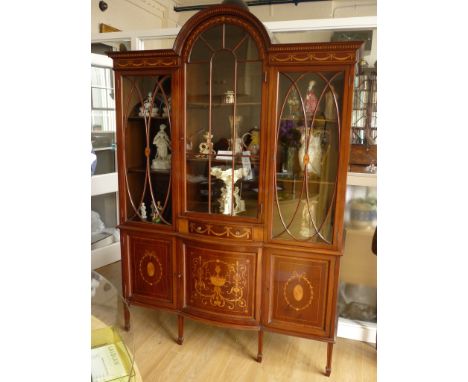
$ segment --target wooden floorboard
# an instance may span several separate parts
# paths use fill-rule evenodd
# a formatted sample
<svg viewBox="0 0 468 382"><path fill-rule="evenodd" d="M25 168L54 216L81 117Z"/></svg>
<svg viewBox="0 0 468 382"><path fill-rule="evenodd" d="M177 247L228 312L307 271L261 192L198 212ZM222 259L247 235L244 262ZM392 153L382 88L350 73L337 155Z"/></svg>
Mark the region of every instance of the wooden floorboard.
<svg viewBox="0 0 468 382"><path fill-rule="evenodd" d="M338 338L334 347L332 373L329 378L323 375L326 362L326 343L301 338L266 332L264 333L263 362L259 364L254 359L257 349L257 332L220 328L185 319L184 340L183 346L176 344L177 330L177 318L176 314L131 306L131 329L133 333L135 358L144 382L180 382L208 382L212 381L227 382L235 381L296 382L372 382L377 380L377 355L374 345L356 341ZM121 291L121 282L120 261L96 270L108 279Z"/></svg>

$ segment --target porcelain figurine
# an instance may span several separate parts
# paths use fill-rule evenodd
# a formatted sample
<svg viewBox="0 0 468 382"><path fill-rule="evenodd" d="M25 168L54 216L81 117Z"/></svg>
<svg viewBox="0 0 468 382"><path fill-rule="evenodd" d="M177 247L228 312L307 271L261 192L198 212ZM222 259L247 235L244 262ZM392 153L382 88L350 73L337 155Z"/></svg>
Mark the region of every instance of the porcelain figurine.
<svg viewBox="0 0 468 382"><path fill-rule="evenodd" d="M311 136L311 132L310 128L304 128L302 132L300 141L301 145L298 152L298 157L300 166L302 171L307 171L308 173L312 173L320 177L321 169L321 161L322 155L321 142L321 138L319 134L315 134ZM308 141L308 148L307 145L307 139ZM306 135L306 130L307 132L307 138Z"/></svg>
<svg viewBox="0 0 468 382"><path fill-rule="evenodd" d="M140 211L141 219L143 220L147 220L147 217L146 206L144 202L142 202L140 206Z"/></svg>
<svg viewBox="0 0 468 382"><path fill-rule="evenodd" d="M215 154L215 152L213 149L213 145L212 141L213 135L208 132L206 132L203 136L206 142L204 142L200 143L199 148L200 155L201 154L205 154L203 155L211 154Z"/></svg>
<svg viewBox="0 0 468 382"><path fill-rule="evenodd" d="M143 101L143 105L139 108L139 116L143 117L156 116L157 114L157 109L153 104L152 92L149 92L147 98Z"/></svg>
<svg viewBox="0 0 468 382"><path fill-rule="evenodd" d="M210 174L223 181L225 186L221 190L221 197L217 199L220 204L220 213L227 215L235 215L240 212L245 211L245 202L240 197L239 192L239 188L236 186L233 193L232 185L242 178L244 173L243 168L236 169L234 171L230 168L223 170L219 167L213 167ZM234 198L234 204L233 201L233 196Z"/></svg>
<svg viewBox="0 0 468 382"><path fill-rule="evenodd" d="M157 170L166 170L170 169L171 165L171 155L169 152L171 146L171 142L168 136L164 130L168 127L164 124L160 124L160 131L156 135L153 140L153 144L156 146L157 150L156 157L152 160L151 168Z"/></svg>
<svg viewBox="0 0 468 382"><path fill-rule="evenodd" d="M305 105L305 109L306 113L308 116L312 116L315 111L317 107L318 100L316 95L314 91L315 81L311 80L309 84L306 96Z"/></svg>

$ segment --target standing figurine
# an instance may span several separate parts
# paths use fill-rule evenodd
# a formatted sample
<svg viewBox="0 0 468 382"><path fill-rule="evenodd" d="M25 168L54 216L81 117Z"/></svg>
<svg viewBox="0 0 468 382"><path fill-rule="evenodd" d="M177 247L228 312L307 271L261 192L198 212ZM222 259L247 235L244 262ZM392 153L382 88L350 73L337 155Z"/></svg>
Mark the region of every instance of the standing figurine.
<svg viewBox="0 0 468 382"><path fill-rule="evenodd" d="M171 145L171 142L168 136L164 130L168 127L164 124L160 124L160 131L156 135L153 140L153 144L156 146L157 150L156 157L153 159L151 167L153 169L161 169L165 170L170 169L171 154L169 154L169 150Z"/></svg>
<svg viewBox="0 0 468 382"><path fill-rule="evenodd" d="M151 209L152 213L151 214L151 218L153 223L160 223L161 221L161 213L163 208L160 201L157 201L157 202L156 206L153 201L151 204Z"/></svg>
<svg viewBox="0 0 468 382"><path fill-rule="evenodd" d="M154 116L157 114L157 108L153 107L153 101L152 94L153 93L149 92L147 98L143 101L143 105L140 107L139 116L143 117Z"/></svg>
<svg viewBox="0 0 468 382"><path fill-rule="evenodd" d="M315 85L316 82L314 80L310 80L306 96L305 105L306 114L309 116L313 115L314 112L317 107L318 100L316 95L313 89Z"/></svg>
<svg viewBox="0 0 468 382"><path fill-rule="evenodd" d="M287 102L291 119L295 119L298 116L299 112L300 102L297 95L297 89L293 88L290 94Z"/></svg>
<svg viewBox="0 0 468 382"><path fill-rule="evenodd" d="M142 202L140 206L140 212L142 221L143 220L147 220L147 217L146 206L144 202Z"/></svg>

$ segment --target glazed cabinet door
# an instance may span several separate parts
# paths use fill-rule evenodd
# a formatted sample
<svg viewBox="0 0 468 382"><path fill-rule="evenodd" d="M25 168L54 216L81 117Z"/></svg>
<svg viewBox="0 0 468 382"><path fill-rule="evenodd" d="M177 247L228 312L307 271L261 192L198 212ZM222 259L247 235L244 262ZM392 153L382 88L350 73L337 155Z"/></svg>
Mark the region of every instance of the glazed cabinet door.
<svg viewBox="0 0 468 382"><path fill-rule="evenodd" d="M259 269L260 255L255 249L234 248L227 250L218 246L210 246L206 244L183 243L184 288L185 293L183 311L202 318L243 325L256 325L259 321L259 278L258 273Z"/></svg>
<svg viewBox="0 0 468 382"><path fill-rule="evenodd" d="M336 257L332 256L314 255L307 253L296 253L280 249L267 249L266 253L265 272L266 289L268 297L264 299L265 314L262 319L264 325L273 329L295 333L299 335L328 337L330 331L330 321L333 309L333 286L336 282L334 278Z"/></svg>
<svg viewBox="0 0 468 382"><path fill-rule="evenodd" d="M175 272L176 266L175 256L173 251L174 247L174 243L172 238L156 236L152 234L149 236L139 233L124 233L123 240L124 244L123 269L123 277L128 279L124 284L128 286L129 290L124 292L125 297L132 302L137 302L149 305L171 308L175 308L176 304Z"/></svg>
<svg viewBox="0 0 468 382"><path fill-rule="evenodd" d="M218 216L237 216L254 220L259 219L261 211L259 194L262 187L261 174L261 120L262 110L263 64L257 44L248 30L240 26L228 23L221 23L205 30L194 39L185 63L185 135L186 143L184 152L185 162L185 212L192 214Z"/></svg>
<svg viewBox="0 0 468 382"><path fill-rule="evenodd" d="M271 239L277 242L311 244L316 247L329 248L337 245L340 229L342 229L342 216L343 208L341 201L344 197L346 177L346 154L349 150L346 143L350 133L343 130L344 109L348 102L345 83L348 76L346 69L329 69L325 67L314 69L309 68L283 68L275 72L274 81L274 89L276 102L274 148L272 155L275 161L272 171L274 192L271 198Z"/></svg>
<svg viewBox="0 0 468 382"><path fill-rule="evenodd" d="M174 129L172 121L172 91L173 75L170 71L166 73L142 75L127 74L118 76L119 94L119 101L121 112L119 123L119 185L121 192L121 223L128 222L141 222L160 226L172 226L172 170L173 135Z"/></svg>

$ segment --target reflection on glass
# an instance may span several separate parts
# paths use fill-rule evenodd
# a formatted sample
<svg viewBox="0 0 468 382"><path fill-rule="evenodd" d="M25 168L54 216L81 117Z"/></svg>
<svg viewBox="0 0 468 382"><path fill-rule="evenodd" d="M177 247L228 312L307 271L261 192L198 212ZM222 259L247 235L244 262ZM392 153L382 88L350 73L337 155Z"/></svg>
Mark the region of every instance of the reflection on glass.
<svg viewBox="0 0 468 382"><path fill-rule="evenodd" d="M339 145L341 102L343 87L343 73L280 73L278 92L277 148L276 163L276 187L273 229L273 237L279 239L331 243L333 236L333 220L335 205L336 182L339 153Z"/></svg>
<svg viewBox="0 0 468 382"><path fill-rule="evenodd" d="M97 175L116 172L115 145L116 119L115 114L114 79L112 70L109 68L91 66L91 135L92 151L96 156L96 160L95 164L92 168L92 175Z"/></svg>
<svg viewBox="0 0 468 382"><path fill-rule="evenodd" d="M118 233L116 229L117 221L117 216L116 212L117 208L117 202L116 193L109 193L107 194L92 196L91 201L91 248L92 250L109 245L119 240Z"/></svg>
<svg viewBox="0 0 468 382"><path fill-rule="evenodd" d="M125 124L124 123L125 160L127 191L127 210L129 214L128 219L159 224L169 225L172 221L171 178L172 143L171 106L171 75L161 75L159 76L128 76L123 78L123 109Z"/></svg>
<svg viewBox="0 0 468 382"><path fill-rule="evenodd" d="M224 24L206 30L194 43L186 69L186 172L187 184L186 191L188 211L237 216L257 217L259 160L261 146L260 137L260 123L262 76L262 66L255 43L248 33L240 27Z"/></svg>

